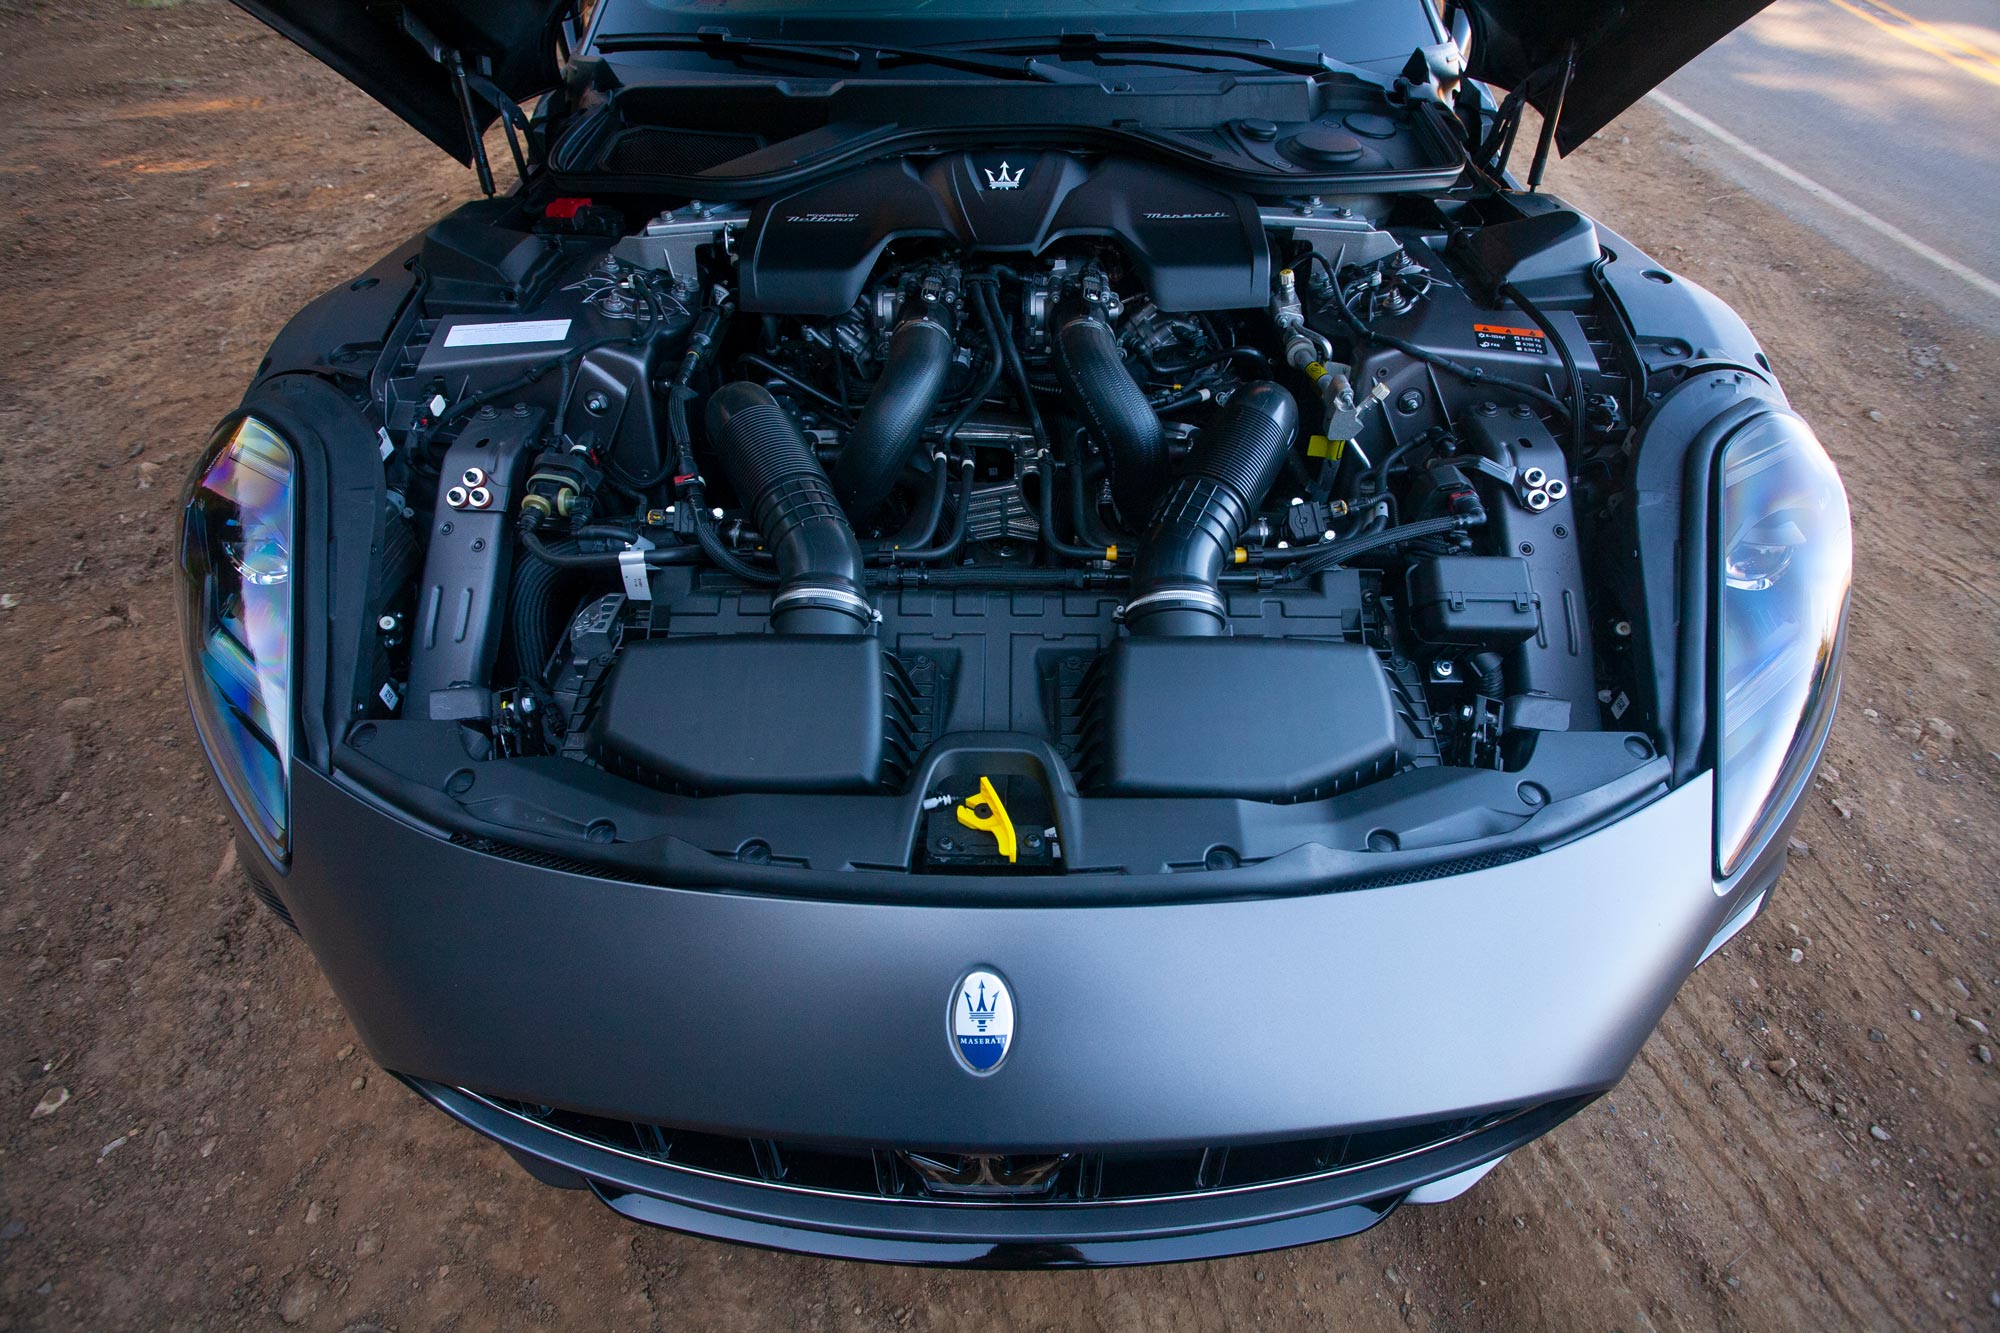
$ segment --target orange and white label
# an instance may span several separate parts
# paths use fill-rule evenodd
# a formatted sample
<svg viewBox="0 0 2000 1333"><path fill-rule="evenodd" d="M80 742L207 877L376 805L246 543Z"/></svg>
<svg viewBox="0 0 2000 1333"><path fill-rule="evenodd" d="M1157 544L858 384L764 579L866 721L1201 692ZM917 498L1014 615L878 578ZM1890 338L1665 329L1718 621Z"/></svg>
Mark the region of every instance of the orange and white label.
<svg viewBox="0 0 2000 1333"><path fill-rule="evenodd" d="M1538 328L1479 323L1473 325L1476 346L1483 350L1504 351L1536 356L1547 355L1546 335Z"/></svg>

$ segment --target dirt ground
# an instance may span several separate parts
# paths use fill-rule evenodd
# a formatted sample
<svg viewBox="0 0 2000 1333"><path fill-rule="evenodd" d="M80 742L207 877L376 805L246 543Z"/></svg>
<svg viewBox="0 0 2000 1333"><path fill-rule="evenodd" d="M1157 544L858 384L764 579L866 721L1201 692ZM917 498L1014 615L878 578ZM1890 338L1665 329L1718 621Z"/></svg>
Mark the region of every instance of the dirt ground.
<svg viewBox="0 0 2000 1333"><path fill-rule="evenodd" d="M0 1327L502 1328L535 1325L1001 1328L1275 1325L1420 1328L1993 1327L2000 1322L2000 1079L1984 1024L2000 1022L1999 587L1992 513L2000 445L2000 351L1690 162L1691 147L1643 107L1552 173L1552 187L1743 309L1841 465L1853 494L1859 565L1845 705L1780 898L1760 922L1695 976L1618 1090L1452 1206L1405 1210L1351 1242L1236 1260L1127 1272L977 1276L898 1270L737 1249L626 1224L584 1197L536 1187L498 1149L449 1123L370 1065L302 944L246 896L181 703L171 574L175 495L192 455L289 314L472 191L471 179L394 119L228 4L0 3L0 671L0 1034Z"/></svg>

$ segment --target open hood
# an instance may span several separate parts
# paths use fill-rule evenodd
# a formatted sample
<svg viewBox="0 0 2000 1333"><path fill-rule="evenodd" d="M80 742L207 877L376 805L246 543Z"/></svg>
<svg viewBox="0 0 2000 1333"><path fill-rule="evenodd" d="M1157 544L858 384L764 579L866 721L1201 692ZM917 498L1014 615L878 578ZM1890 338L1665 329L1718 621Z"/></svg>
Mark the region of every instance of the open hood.
<svg viewBox="0 0 2000 1333"><path fill-rule="evenodd" d="M553 88L558 80L557 49L560 23L576 10L575 0L235 0L245 9L346 77L460 161L471 165L474 137L496 118L496 95L518 103ZM467 75L463 88L455 70L461 65Z"/></svg>
<svg viewBox="0 0 2000 1333"><path fill-rule="evenodd" d="M496 97L523 101L556 86L560 26L576 9L576 0L235 0L239 4L358 85L462 162L472 162L472 136L493 123ZM1460 0L1473 24L1471 76L1502 88L1520 88L1545 115L1562 99L1564 105L1556 143L1564 153L1575 147L1696 55L1764 7L1767 0ZM1565 97L1561 72L1572 49L1575 62ZM468 76L462 87L454 68L461 62Z"/></svg>
<svg viewBox="0 0 2000 1333"><path fill-rule="evenodd" d="M1545 117L1561 103L1556 143L1563 154L1575 148L1697 55L1764 8L1771 0L1502 0L1458 0L1473 22L1470 77L1505 89L1520 89ZM1575 64L1564 95L1562 71L1572 50Z"/></svg>

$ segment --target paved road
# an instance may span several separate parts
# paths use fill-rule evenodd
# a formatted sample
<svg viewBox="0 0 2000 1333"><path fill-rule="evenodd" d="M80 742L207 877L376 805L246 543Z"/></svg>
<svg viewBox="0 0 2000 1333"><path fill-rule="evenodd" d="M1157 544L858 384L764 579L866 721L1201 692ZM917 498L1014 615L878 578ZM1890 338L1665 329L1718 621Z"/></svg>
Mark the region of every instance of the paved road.
<svg viewBox="0 0 2000 1333"><path fill-rule="evenodd" d="M1656 99L1695 140L1704 161L1864 259L1978 325L2000 331L2000 57L2000 4L1985 0L1780 0L1668 81Z"/></svg>

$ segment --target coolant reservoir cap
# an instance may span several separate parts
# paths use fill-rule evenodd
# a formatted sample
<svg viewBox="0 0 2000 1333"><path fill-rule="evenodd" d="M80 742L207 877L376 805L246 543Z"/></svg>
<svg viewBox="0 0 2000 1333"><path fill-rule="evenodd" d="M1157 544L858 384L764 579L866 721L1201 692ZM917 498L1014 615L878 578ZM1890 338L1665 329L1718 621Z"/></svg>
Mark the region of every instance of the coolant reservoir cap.
<svg viewBox="0 0 2000 1333"><path fill-rule="evenodd" d="M1334 127L1315 125L1303 130L1290 141L1290 146L1301 155L1318 161L1335 164L1351 163L1359 159L1364 151L1360 142L1350 134Z"/></svg>

